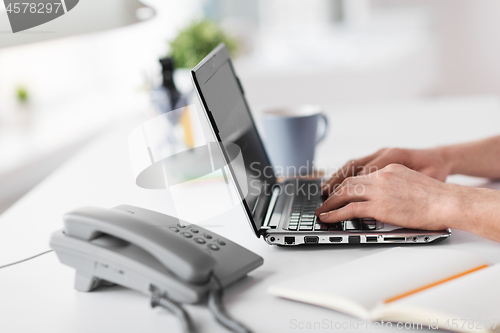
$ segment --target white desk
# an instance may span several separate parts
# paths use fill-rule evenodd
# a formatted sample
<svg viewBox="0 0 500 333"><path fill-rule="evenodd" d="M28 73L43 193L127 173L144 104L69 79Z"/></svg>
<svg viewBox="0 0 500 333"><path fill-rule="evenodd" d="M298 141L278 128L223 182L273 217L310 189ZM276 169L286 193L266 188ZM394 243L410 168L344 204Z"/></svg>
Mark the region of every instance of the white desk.
<svg viewBox="0 0 500 333"><path fill-rule="evenodd" d="M180 331L177 320L167 312L160 309L150 310L148 296L118 287L103 289L90 293L76 292L73 288L74 271L59 263L54 252L30 261L0 270L0 332L169 332ZM141 189L135 186L130 168L127 144L128 134L138 123L121 127L92 144L44 181L0 217L0 266L47 250L50 232L62 227L61 215L72 208L83 205L110 207L124 202L160 211L166 211L164 192ZM475 139L500 133L500 101L492 97L469 98L398 102L372 105L338 105L327 108L332 130L326 141L318 150L318 165L340 165L350 158L369 153L383 146L422 147ZM226 301L230 312L258 332L298 331L290 326L290 321L313 322L325 319L337 322L348 322L355 319L346 315L321 308L277 298L266 293L266 288L276 282L336 265L388 248L388 246L330 246L283 248L270 246L255 237L246 222L242 210L236 208L201 224L241 244L265 258L265 264L227 290ZM455 230L450 240L429 246L455 248L476 253L493 262L500 262L500 244ZM203 306L187 306L203 333L222 331ZM455 176L453 181L479 185L483 181Z"/></svg>

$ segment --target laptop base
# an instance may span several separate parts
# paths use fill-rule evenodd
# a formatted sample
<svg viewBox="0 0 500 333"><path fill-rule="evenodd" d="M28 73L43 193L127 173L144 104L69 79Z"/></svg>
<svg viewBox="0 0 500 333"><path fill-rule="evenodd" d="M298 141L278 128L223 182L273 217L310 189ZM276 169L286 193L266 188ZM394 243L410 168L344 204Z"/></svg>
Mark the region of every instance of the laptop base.
<svg viewBox="0 0 500 333"><path fill-rule="evenodd" d="M328 231L308 232L293 232L285 230L281 231L267 231L264 236L264 240L271 245L294 246L308 244L327 244L331 245L346 244L393 244L397 243L402 244L426 244L445 239L450 237L451 233L450 229L437 231L400 228L384 232L383 229L376 230L372 232L367 231L357 232L332 232Z"/></svg>

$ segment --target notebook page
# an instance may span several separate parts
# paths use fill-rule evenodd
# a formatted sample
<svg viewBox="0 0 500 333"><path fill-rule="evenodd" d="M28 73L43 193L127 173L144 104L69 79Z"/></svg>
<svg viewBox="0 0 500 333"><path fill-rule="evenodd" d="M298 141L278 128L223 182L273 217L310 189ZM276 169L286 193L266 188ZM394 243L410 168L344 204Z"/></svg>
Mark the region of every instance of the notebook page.
<svg viewBox="0 0 500 333"><path fill-rule="evenodd" d="M391 309L407 309L407 313L427 313L426 321L430 320L440 328L462 331L472 331L484 329L488 330L495 329L500 332L500 263L456 279L435 287L404 298L395 302L382 311L389 314Z"/></svg>
<svg viewBox="0 0 500 333"><path fill-rule="evenodd" d="M465 252L434 248L403 248L399 247L371 255L340 265L308 275L274 285L267 289L269 293L282 297L327 307L357 316L363 315L354 309L342 309L342 300L350 300L369 311L387 299L477 267L486 264L482 258Z"/></svg>

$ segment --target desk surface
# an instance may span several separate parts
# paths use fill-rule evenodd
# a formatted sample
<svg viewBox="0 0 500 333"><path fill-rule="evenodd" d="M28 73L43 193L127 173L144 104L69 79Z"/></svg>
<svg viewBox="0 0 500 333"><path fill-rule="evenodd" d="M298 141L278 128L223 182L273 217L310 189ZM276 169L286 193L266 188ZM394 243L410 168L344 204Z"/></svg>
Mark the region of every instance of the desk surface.
<svg viewBox="0 0 500 333"><path fill-rule="evenodd" d="M53 252L33 260L0 270L0 332L166 332L181 331L177 320L167 312L159 309L151 310L147 296L119 287L109 288L90 293L76 292L73 288L74 271L59 263ZM163 212L167 210L165 192L140 189L135 186L129 161L127 141L129 133L140 123L135 122L119 128L93 143L54 173L0 217L0 266L47 250L50 233L62 226L61 216L65 212L83 204L110 207L123 203L127 203ZM337 105L326 108L332 127L328 139L317 149L317 165L341 165L350 158L363 155L385 146L424 147L470 140L498 134L500 121L500 100L486 96L482 97L458 98L356 105ZM267 286L286 279L320 270L389 248L385 245L359 246L354 245L283 248L270 246L254 236L239 206L199 224L239 243L265 258L265 264L227 290L226 301L230 313L245 322L257 332L273 332L294 331L291 321L302 322L349 322L356 319L343 314L321 308L277 298L266 293ZM493 262L500 262L500 244L464 232L454 231L450 239L442 243L427 245L459 249L476 253ZM203 306L187 306L203 333L221 331ZM482 185L500 189L500 185L466 177L450 177L449 181L471 185Z"/></svg>

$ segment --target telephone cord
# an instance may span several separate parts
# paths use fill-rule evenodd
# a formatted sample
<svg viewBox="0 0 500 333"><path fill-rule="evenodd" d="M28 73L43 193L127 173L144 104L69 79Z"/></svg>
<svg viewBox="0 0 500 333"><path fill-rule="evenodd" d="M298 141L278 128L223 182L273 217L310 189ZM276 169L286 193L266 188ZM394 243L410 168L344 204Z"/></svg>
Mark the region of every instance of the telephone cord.
<svg viewBox="0 0 500 333"><path fill-rule="evenodd" d="M175 315L179 320L185 333L196 333L198 332L196 328L192 319L186 310L181 305L174 301L170 299L164 294L160 293L154 286L151 290L152 291L151 298L151 305L154 309L154 307L159 306L169 311Z"/></svg>
<svg viewBox="0 0 500 333"><path fill-rule="evenodd" d="M251 330L241 323L232 318L225 308L223 301L223 287L219 279L213 274L213 278L217 284L219 288L214 289L209 292L208 299L208 307L214 317L216 318L217 322L231 331L237 333L251 333Z"/></svg>
<svg viewBox="0 0 500 333"><path fill-rule="evenodd" d="M0 269L7 268L5 267L13 266L19 264L23 262L25 262L43 255L48 253L53 252L53 250L49 250L38 254L21 260L14 262L1 266L0 265Z"/></svg>
<svg viewBox="0 0 500 333"><path fill-rule="evenodd" d="M228 314L223 303L223 287L219 279L214 274L212 277L215 281L218 287L210 291L208 297L208 307L217 322L231 331L237 333L251 333L251 330L241 323L237 321ZM198 332L191 317L185 309L178 303L170 299L164 294L159 293L158 289L152 287L151 302L151 307L161 306L169 311L179 318L185 333L196 333ZM54 250L49 250L27 258L1 266L0 269L19 264L30 260L51 252Z"/></svg>

